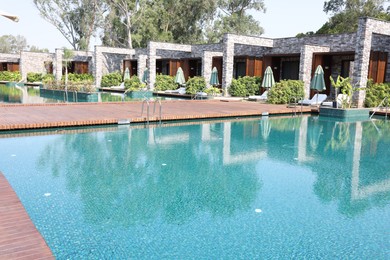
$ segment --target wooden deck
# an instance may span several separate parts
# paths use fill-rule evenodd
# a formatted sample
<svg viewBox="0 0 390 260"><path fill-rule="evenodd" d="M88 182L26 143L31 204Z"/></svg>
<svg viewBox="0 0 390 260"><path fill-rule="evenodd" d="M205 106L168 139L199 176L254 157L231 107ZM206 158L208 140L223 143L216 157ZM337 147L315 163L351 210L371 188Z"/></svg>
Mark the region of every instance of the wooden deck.
<svg viewBox="0 0 390 260"><path fill-rule="evenodd" d="M15 193L2 173L0 171L0 259L54 259L50 249L30 219L23 206Z"/></svg>
<svg viewBox="0 0 390 260"><path fill-rule="evenodd" d="M93 125L116 124L121 121L128 120L133 123L147 122L147 105L145 104L143 113L141 116L142 106L142 102L121 102L119 103L79 103L57 104L5 105L0 105L0 130L8 130L31 129L70 126L84 126ZM183 101L162 101L162 106L161 121L200 119L251 116L260 116L265 112L271 114L288 114L294 112L294 108L289 108L285 105L272 105L255 102L241 101L237 102L224 102L217 100L187 100ZM149 121L157 121L160 119L159 114L159 106L157 103L155 113L153 114L154 103L150 103L150 112ZM311 107L303 107L303 112L311 112ZM301 107L296 108L300 112Z"/></svg>

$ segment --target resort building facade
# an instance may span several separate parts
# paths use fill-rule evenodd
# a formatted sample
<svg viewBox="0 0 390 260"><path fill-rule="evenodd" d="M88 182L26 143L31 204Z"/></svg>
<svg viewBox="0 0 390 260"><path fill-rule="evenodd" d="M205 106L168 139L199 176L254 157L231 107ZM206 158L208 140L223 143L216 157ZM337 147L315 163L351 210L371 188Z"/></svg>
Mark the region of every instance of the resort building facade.
<svg viewBox="0 0 390 260"><path fill-rule="evenodd" d="M310 82L316 67L321 64L324 70L327 89L323 92L330 96L334 95L330 85L330 76L335 78L339 75L352 78L353 86L361 88L366 86L368 78L378 83L390 81L389 53L390 49L390 22L364 17L359 19L358 29L356 33L329 35L318 35L310 36L272 39L260 37L225 34L220 43L214 44L192 45L157 42L150 41L145 49L127 49L96 46L93 52L75 51L69 71L75 73L88 73L93 74L96 86L99 87L103 75L116 71L124 72L125 68L129 68L130 74L141 77L148 67L148 88L153 90L156 74L175 75L179 66L183 69L186 80L190 77L197 76L202 76L209 82L213 66L218 69L221 86L225 93L234 78L245 76L262 76L266 67L271 66L276 81L287 79L302 80L305 85L305 97L311 97ZM19 54L0 54L0 70L7 70L11 71L20 70L24 80L29 72L53 73L59 81L63 74L63 49L58 49L53 53L36 53L23 51ZM359 107L363 105L365 91L357 91L354 97Z"/></svg>

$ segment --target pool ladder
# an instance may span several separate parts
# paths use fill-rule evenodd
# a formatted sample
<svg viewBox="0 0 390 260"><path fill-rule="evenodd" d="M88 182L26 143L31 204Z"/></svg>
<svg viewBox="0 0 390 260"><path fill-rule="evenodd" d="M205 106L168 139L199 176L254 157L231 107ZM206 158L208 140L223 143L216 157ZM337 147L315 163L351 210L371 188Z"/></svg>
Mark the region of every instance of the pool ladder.
<svg viewBox="0 0 390 260"><path fill-rule="evenodd" d="M376 108L374 108L373 112L370 116L370 119L372 119L372 118L377 111L377 109L383 108L383 106L382 106L386 100L386 104L385 109L386 107L385 114L385 118L387 121L388 113L388 97L385 97L381 102Z"/></svg>
<svg viewBox="0 0 390 260"><path fill-rule="evenodd" d="M145 98L142 103L141 117L142 117L144 110L144 106L146 103L146 111L147 109L146 115L147 125L149 125L150 119L150 103L153 103L153 116L155 113L156 107L156 103L160 104L159 105L159 124L161 124L162 112L162 106L161 101L159 98L150 100L149 98Z"/></svg>
<svg viewBox="0 0 390 260"><path fill-rule="evenodd" d="M299 99L300 101L301 97L292 97L291 96L290 101L287 107L292 109L293 114L292 115L292 116L296 116L298 111L299 111L299 110L298 106L299 107L298 101ZM302 115L303 111L303 107L302 102L300 106L301 108L300 114Z"/></svg>

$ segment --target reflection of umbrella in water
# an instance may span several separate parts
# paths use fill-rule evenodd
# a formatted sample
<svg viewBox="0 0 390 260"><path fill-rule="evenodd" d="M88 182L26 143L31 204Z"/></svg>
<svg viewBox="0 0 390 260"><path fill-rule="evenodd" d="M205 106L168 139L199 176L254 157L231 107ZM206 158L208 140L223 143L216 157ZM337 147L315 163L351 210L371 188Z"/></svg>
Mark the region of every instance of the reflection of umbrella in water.
<svg viewBox="0 0 390 260"><path fill-rule="evenodd" d="M262 119L260 123L261 133L264 140L267 140L270 134L271 130L271 123L268 118L264 118L266 119Z"/></svg>
<svg viewBox="0 0 390 260"><path fill-rule="evenodd" d="M273 72L270 66L268 66L265 71L261 86L262 87L268 89L274 86L275 84L274 75L273 77Z"/></svg>
<svg viewBox="0 0 390 260"><path fill-rule="evenodd" d="M324 77L324 72L321 65L317 65L319 66L317 67L314 75L311 82L310 89L315 90L316 90L317 94L317 96L316 105L318 102L318 93L321 91L326 90L326 87Z"/></svg>
<svg viewBox="0 0 390 260"><path fill-rule="evenodd" d="M130 78L130 74L129 69L130 68L126 67L124 75L124 80L129 80Z"/></svg>
<svg viewBox="0 0 390 260"><path fill-rule="evenodd" d="M147 83L149 74L148 68L147 67L144 71L143 75L142 80L143 83Z"/></svg>
<svg viewBox="0 0 390 260"><path fill-rule="evenodd" d="M184 72L183 71L181 67L179 67L176 74L174 81L176 83L180 85L180 86L185 84Z"/></svg>
<svg viewBox="0 0 390 260"><path fill-rule="evenodd" d="M215 86L219 85L218 72L217 68L215 66L212 70L212 71L210 79L210 85Z"/></svg>

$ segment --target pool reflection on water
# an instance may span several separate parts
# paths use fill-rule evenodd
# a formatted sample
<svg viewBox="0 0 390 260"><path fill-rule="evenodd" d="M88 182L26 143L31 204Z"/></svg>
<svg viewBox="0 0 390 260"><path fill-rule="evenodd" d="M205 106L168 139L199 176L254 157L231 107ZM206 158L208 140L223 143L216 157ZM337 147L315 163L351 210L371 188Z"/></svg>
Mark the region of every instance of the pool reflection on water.
<svg viewBox="0 0 390 260"><path fill-rule="evenodd" d="M390 136L390 123L386 121L340 122L325 118L309 117L257 119L256 120L208 122L148 128L129 126L72 130L54 134L34 132L29 135L0 135L0 169L14 188L32 219L58 258L216 258L343 258L384 259L388 256L390 245L390 174L388 167Z"/></svg>

